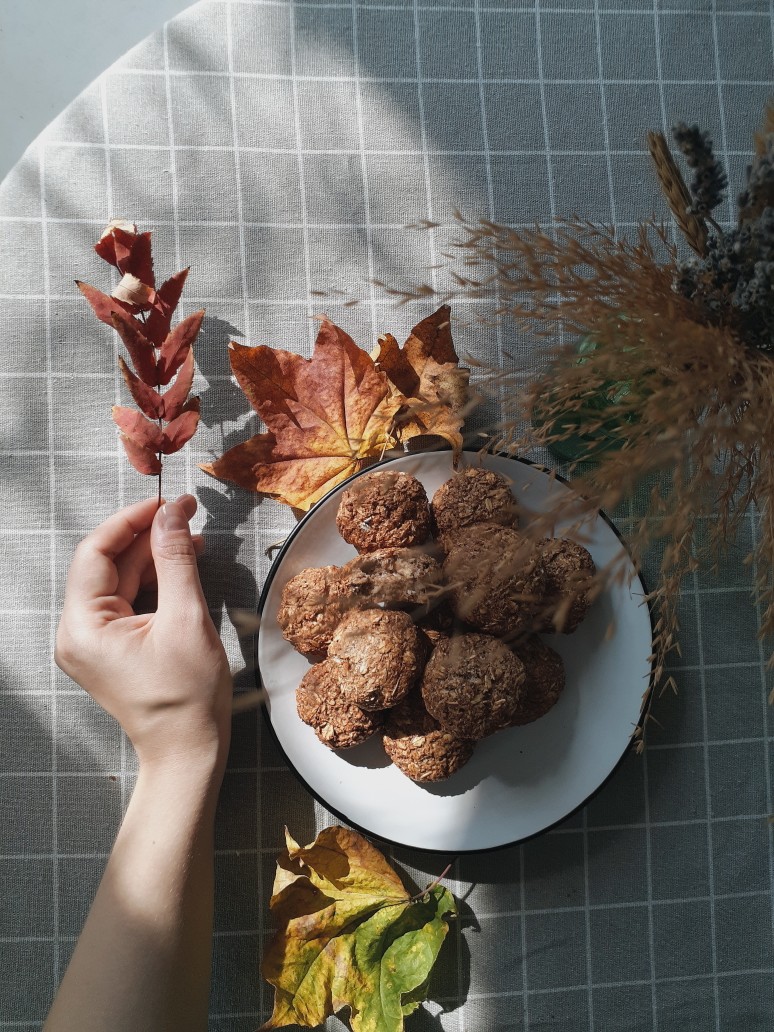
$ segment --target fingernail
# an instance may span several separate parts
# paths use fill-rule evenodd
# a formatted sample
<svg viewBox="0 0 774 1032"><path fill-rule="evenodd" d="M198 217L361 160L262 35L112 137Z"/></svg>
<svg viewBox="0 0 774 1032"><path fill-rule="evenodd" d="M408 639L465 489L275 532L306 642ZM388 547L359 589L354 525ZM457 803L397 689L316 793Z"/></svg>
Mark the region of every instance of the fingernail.
<svg viewBox="0 0 774 1032"><path fill-rule="evenodd" d="M175 502L171 502L163 505L159 511L158 517L161 528L167 532L173 532L183 530L188 528L188 522L184 512L180 505Z"/></svg>

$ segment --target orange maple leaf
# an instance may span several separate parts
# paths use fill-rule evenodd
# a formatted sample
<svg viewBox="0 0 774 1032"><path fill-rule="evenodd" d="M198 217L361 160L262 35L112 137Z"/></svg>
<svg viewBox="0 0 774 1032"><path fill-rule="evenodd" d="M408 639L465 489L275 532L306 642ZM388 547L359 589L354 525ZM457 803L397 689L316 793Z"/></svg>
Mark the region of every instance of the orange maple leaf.
<svg viewBox="0 0 774 1032"><path fill-rule="evenodd" d="M378 457L397 443L392 422L406 399L392 388L386 376L348 334L327 319L322 320L311 359L267 346L247 347L231 342L229 355L232 371L246 396L269 430L227 451L221 458L200 468L215 477L230 480L247 489L271 495L290 506L306 511L339 483L361 469L369 458Z"/></svg>
<svg viewBox="0 0 774 1032"><path fill-rule="evenodd" d="M443 305L435 313L415 325L402 349L392 334L383 334L373 355L379 368L385 371L397 393L403 395L405 401L396 423L397 435L401 441L424 435L440 436L450 443L457 459L463 445L461 430L469 400L468 388L469 370L461 366L452 342L449 305Z"/></svg>

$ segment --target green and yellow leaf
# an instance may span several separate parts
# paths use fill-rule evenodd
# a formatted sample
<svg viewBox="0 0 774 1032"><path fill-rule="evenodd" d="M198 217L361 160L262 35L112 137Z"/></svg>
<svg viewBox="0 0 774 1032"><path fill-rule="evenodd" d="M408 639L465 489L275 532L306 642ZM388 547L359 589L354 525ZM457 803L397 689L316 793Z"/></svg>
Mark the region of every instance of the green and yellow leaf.
<svg viewBox="0 0 774 1032"><path fill-rule="evenodd" d="M262 974L275 988L274 1010L263 1029L272 1029L294 1024L310 1028L320 1025L331 1015L347 1010L352 1032L403 1032L404 1016L414 1011L426 997L429 976L448 930L448 916L456 913L455 901L448 890L436 885L421 896L412 898L380 852L355 832L336 826L324 830L310 846L300 847L286 831L286 850L279 859L270 906L279 928L263 959Z"/></svg>

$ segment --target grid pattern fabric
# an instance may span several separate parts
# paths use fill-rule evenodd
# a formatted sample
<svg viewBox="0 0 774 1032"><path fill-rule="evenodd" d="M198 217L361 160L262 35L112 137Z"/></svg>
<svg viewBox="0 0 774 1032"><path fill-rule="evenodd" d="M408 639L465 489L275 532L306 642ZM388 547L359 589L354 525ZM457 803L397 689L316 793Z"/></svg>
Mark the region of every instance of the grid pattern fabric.
<svg viewBox="0 0 774 1032"><path fill-rule="evenodd" d="M445 283L441 261L455 209L516 226L578 213L625 230L644 215L665 213L643 144L645 132L685 119L709 131L737 189L772 86L774 10L769 0L351 0L208 0L191 8L127 55L78 98L28 151L0 188L0 342L3 588L0 699L0 1032L40 1028L98 883L136 775L134 756L119 729L52 662L53 639L68 564L76 541L117 507L148 495L147 483L127 465L108 418L121 394L113 333L96 321L72 285L75 277L106 288L106 268L90 250L108 219L123 214L154 230L157 271L192 266L182 314L206 304L208 315L196 354L204 425L191 446L168 462L166 491L194 491L209 549L201 567L207 597L242 687L252 683L252 645L237 638L227 612L255 606L270 564L266 550L294 526L291 511L210 481L196 466L255 431L256 422L228 374L229 338L311 351L315 313L322 308L364 345L388 328L399 337L429 311L425 302L399 309L377 284ZM740 563L757 531L752 517L717 577L697 573L682 601L683 649L676 665L681 691L656 706L658 722L644 756L632 756L590 804L555 830L522 846L459 859L449 877L462 909L431 985L430 1002L409 1024L414 1030L598 1032L769 1029L774 1023L772 720L749 571ZM254 1032L270 1005L256 972L268 929L267 902L284 823L301 842L333 820L293 777L254 712L238 716L218 817L216 924L211 1032ZM539 362L534 343L510 331L484 331L460 304L456 340L460 350L496 365ZM421 886L438 874L438 857L394 848L392 858ZM423 218L441 224L432 234L405 227Z"/></svg>

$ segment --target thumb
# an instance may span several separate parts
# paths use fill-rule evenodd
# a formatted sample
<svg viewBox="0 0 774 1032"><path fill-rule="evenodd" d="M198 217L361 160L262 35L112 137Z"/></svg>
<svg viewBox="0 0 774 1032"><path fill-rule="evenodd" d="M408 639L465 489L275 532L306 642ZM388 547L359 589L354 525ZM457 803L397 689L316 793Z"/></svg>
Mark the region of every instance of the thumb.
<svg viewBox="0 0 774 1032"><path fill-rule="evenodd" d="M168 502L161 506L155 515L151 530L151 549L157 576L159 613L179 611L183 607L190 612L192 605L206 607L199 576L195 549L186 514L182 506L176 502Z"/></svg>

